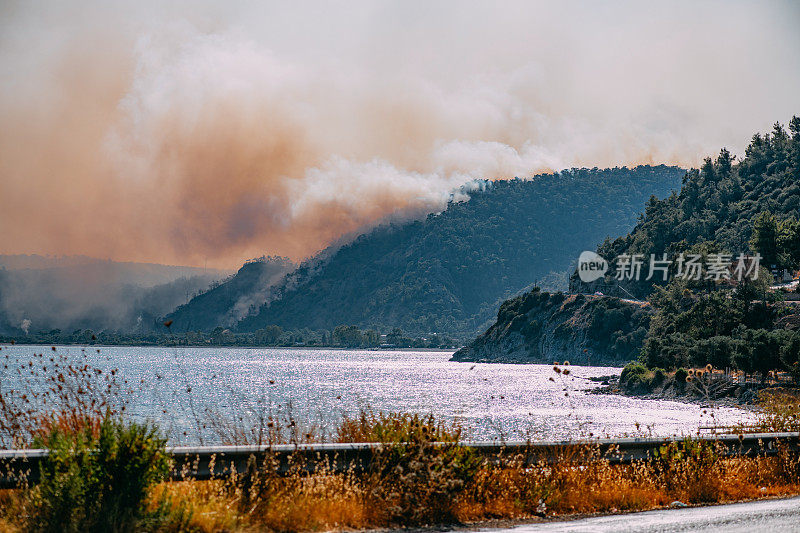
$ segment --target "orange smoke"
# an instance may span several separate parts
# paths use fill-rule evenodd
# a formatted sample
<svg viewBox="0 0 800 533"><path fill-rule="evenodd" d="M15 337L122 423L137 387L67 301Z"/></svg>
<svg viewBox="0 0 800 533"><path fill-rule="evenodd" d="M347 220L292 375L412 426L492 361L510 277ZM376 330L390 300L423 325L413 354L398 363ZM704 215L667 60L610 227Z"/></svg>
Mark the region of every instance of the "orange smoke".
<svg viewBox="0 0 800 533"><path fill-rule="evenodd" d="M716 15L711 33L735 28L752 52L708 69L708 58L728 56L729 41L709 44L686 33L699 28L685 12L682 34L665 11L663 25L653 26L651 14L628 7L629 24L609 38L602 21L615 21L620 13L586 6L570 9L523 4L501 12L487 7L442 4L424 17L409 7L371 2L347 12L329 8L305 14L286 6L258 7L195 3L166 9L140 1L116 9L88 1L74 6L7 4L0 14L0 253L82 254L124 260L234 267L247 258L270 253L303 259L344 235L369 227L388 216L411 216L444 208L453 190L475 178L504 178L575 166L609 166L647 162L692 165L724 144L736 148L777 118L791 116L800 79L785 56L771 64L747 31L759 31L759 19L741 7ZM755 79L772 73L773 67L783 73L769 102L752 97L763 88L738 76L744 68ZM763 15L776 39L783 35L771 16ZM732 123L731 113L745 101L749 107Z"/></svg>

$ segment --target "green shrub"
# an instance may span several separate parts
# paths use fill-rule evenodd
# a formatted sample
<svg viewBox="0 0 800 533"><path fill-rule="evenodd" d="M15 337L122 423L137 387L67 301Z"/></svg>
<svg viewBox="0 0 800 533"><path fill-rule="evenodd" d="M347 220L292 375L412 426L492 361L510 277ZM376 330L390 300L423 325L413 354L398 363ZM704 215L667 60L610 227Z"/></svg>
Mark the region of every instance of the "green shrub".
<svg viewBox="0 0 800 533"><path fill-rule="evenodd" d="M640 379L648 373L648 369L641 363L636 361L627 364L623 369L620 378L620 384L625 385L633 379Z"/></svg>
<svg viewBox="0 0 800 533"><path fill-rule="evenodd" d="M168 473L169 463L164 449L165 441L156 428L148 424L126 424L107 415L98 425L88 421L79 431L65 431L57 426L35 441L35 446L49 449L49 455L40 466L40 483L30 491L35 515L31 517L30 528L39 531L77 532L82 531L135 531L138 522L144 515L144 503L149 487L160 480Z"/></svg>
<svg viewBox="0 0 800 533"><path fill-rule="evenodd" d="M653 370L653 377L650 383L654 386L662 385L666 379L666 371L661 368L657 368Z"/></svg>
<svg viewBox="0 0 800 533"><path fill-rule="evenodd" d="M679 368L675 373L674 375L676 384L680 385L686 383L686 379L688 376L688 371L684 368Z"/></svg>

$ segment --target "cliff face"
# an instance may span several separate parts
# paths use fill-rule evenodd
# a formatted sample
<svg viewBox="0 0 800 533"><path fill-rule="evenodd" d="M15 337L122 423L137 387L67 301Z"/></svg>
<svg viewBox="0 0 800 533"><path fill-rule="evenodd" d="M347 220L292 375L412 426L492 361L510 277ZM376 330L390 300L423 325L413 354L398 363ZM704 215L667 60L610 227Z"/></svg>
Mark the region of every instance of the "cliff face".
<svg viewBox="0 0 800 533"><path fill-rule="evenodd" d="M509 363L545 363L568 360L573 364L600 366L613 366L622 365L638 357L652 312L648 304L632 302L604 296L572 295L542 292L537 288L530 292L505 302L501 305L496 322L483 334L454 354L452 360L461 361Z"/></svg>

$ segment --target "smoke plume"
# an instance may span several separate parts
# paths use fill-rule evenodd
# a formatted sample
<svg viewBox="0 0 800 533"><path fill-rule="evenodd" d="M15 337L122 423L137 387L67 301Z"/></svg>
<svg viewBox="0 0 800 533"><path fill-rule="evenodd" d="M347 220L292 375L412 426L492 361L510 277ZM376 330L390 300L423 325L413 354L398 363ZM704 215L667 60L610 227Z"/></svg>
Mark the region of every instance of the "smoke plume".
<svg viewBox="0 0 800 533"><path fill-rule="evenodd" d="M190 2L169 5L140 0L135 2L5 3L0 7L0 221L3 234L0 253L82 254L124 260L234 267L246 258L271 253L302 259L341 237L391 216L407 216L442 209L454 189L475 178L507 178L575 166L610 166L654 162L692 166L724 145L739 154L751 134L796 114L800 87L800 7L791 3L678 2L660 6L643 3L596 4L355 2L311 5Z"/></svg>

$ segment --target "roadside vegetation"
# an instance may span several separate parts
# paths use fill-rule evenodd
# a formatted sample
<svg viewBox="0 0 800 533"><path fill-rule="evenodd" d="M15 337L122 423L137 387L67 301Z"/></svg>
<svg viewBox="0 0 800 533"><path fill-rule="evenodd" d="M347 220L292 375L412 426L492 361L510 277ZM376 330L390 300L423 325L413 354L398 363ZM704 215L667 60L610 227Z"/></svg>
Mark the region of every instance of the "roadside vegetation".
<svg viewBox="0 0 800 533"><path fill-rule="evenodd" d="M533 519L582 513L633 511L668 506L677 501L688 505L800 493L800 457L783 447L777 456L725 458L714 445L688 440L663 447L651 460L615 466L590 443L578 445L561 454L555 462L523 463L523 457L511 454L490 465L463 444L461 426L417 413L376 413L367 409L342 419L329 434L302 428L300 421L272 416L273 410L265 405L262 427L237 420L228 422L225 442L235 444L313 442L383 442L367 471L332 472L321 468L308 472L299 458L285 476L268 454L245 470L203 482L186 477L170 482L170 472L178 465L170 464L164 435L156 426L137 422L127 413L131 385L115 371L104 372L79 359L70 359L52 351L19 366L18 371L49 385L39 389L0 390L0 442L4 448L44 447L51 451L36 480L33 475L19 478L18 488L0 490L0 531L312 531L473 523L496 519ZM759 425L748 429L790 431L800 430L800 400L789 393L765 398Z"/></svg>

